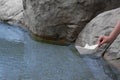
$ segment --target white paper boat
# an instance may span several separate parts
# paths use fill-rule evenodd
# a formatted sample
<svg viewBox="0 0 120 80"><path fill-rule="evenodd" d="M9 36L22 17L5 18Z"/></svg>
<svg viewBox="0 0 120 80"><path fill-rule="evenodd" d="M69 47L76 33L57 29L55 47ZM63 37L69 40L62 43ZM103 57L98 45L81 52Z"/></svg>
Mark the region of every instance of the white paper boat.
<svg viewBox="0 0 120 80"><path fill-rule="evenodd" d="M79 53L82 54L92 54L96 52L98 48L98 44L94 45L91 45L91 46L87 44L86 43L85 47L77 46L75 46Z"/></svg>

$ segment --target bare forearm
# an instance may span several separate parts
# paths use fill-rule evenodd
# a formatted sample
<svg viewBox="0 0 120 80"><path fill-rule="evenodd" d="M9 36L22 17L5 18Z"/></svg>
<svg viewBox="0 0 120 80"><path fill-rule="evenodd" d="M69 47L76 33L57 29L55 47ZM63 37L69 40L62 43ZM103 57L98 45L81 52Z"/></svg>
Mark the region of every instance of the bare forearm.
<svg viewBox="0 0 120 80"><path fill-rule="evenodd" d="M99 47L104 44L106 43L110 43L111 42L115 39L116 39L116 38L120 33L120 20L119 20L112 31L109 36L103 36L99 37L98 42Z"/></svg>
<svg viewBox="0 0 120 80"><path fill-rule="evenodd" d="M117 24L115 26L113 30L110 34L109 36L113 41L120 33L120 19Z"/></svg>

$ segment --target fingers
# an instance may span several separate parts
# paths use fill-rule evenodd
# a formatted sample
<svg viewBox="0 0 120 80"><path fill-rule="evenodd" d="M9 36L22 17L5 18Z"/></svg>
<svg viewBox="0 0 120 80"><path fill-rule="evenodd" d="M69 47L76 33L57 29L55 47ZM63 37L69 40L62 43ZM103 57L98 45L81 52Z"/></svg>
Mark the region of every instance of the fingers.
<svg viewBox="0 0 120 80"><path fill-rule="evenodd" d="M106 41L103 37L103 39L100 43L100 47L101 46L105 43L106 43Z"/></svg>
<svg viewBox="0 0 120 80"><path fill-rule="evenodd" d="M98 40L98 44L101 44L99 43L103 40L103 36L100 36Z"/></svg>
<svg viewBox="0 0 120 80"><path fill-rule="evenodd" d="M99 47L103 44L104 37L102 36L100 36L97 43Z"/></svg>
<svg viewBox="0 0 120 80"><path fill-rule="evenodd" d="M98 45L100 48L103 44L111 42L110 41L108 36L103 36L99 38L98 41Z"/></svg>

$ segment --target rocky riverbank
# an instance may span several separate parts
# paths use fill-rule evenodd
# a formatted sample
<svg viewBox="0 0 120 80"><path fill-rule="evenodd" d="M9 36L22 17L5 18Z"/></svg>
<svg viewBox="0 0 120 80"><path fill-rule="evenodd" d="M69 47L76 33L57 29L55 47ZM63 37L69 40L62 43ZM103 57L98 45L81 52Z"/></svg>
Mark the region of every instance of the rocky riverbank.
<svg viewBox="0 0 120 80"><path fill-rule="evenodd" d="M0 0L0 21L3 22L13 25L18 25L30 32L34 38L34 39L46 42L58 44L69 44L73 42L74 43L75 41L75 45L79 45L82 46L86 43L92 44L96 44L97 38L101 35L108 35L111 31L117 22L120 17L120 4L120 0L72 0L31 0L33 1L27 0ZM119 46L120 38L118 35L118 37L114 42L109 48L105 55L105 58L113 70L114 74L116 72L118 79L120 75L120 66L119 54L120 49ZM104 50L106 46L105 44L101 49ZM12 37L9 36L7 39Z"/></svg>

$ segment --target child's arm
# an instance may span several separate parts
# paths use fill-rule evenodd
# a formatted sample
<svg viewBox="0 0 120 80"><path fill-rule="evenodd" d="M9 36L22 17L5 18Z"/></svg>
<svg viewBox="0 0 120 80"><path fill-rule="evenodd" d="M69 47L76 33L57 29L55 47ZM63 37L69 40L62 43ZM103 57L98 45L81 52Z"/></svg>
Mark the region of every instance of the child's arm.
<svg viewBox="0 0 120 80"><path fill-rule="evenodd" d="M100 46L106 43L110 43L111 42L115 39L116 39L116 38L120 33L120 19L117 24L115 26L113 30L110 34L109 36L103 36L99 37L98 42L99 47Z"/></svg>

